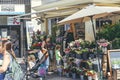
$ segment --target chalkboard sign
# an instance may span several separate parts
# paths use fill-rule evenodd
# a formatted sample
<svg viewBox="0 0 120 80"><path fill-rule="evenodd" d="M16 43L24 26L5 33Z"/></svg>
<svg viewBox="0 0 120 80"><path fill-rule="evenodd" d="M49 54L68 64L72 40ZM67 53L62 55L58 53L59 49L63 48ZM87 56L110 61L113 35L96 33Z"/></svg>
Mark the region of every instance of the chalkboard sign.
<svg viewBox="0 0 120 80"><path fill-rule="evenodd" d="M112 69L120 69L120 49L115 49L117 50L108 50L108 56L109 66L110 72L112 75Z"/></svg>

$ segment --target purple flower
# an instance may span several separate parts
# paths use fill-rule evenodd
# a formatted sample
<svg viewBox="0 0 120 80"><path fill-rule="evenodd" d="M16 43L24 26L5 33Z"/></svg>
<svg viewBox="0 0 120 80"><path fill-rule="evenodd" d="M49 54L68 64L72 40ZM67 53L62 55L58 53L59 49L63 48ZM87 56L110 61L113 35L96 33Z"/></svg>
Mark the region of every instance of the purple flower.
<svg viewBox="0 0 120 80"><path fill-rule="evenodd" d="M45 76L46 74L46 69L42 67L41 66L38 70L39 77L40 76Z"/></svg>

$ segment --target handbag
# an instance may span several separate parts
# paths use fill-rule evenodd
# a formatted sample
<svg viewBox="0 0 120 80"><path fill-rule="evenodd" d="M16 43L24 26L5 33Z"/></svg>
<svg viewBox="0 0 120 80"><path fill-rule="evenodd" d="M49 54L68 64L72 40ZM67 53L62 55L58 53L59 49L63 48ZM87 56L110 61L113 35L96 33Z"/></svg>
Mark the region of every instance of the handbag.
<svg viewBox="0 0 120 80"><path fill-rule="evenodd" d="M21 67L16 60L16 58L15 60L12 56L12 61L10 63L8 70L6 72L4 80L23 80L24 76L24 74L21 68Z"/></svg>

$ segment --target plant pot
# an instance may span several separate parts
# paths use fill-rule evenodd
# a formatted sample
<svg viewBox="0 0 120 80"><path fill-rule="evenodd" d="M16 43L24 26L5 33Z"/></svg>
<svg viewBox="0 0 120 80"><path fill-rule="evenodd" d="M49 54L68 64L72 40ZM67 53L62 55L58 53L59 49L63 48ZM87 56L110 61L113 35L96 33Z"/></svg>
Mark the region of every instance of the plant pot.
<svg viewBox="0 0 120 80"><path fill-rule="evenodd" d="M98 78L97 73L93 76L93 80L98 80Z"/></svg>
<svg viewBox="0 0 120 80"><path fill-rule="evenodd" d="M82 57L81 54L76 54L76 58L79 59L83 58Z"/></svg>
<svg viewBox="0 0 120 80"><path fill-rule="evenodd" d="M88 80L92 80L92 76L88 76Z"/></svg>
<svg viewBox="0 0 120 80"><path fill-rule="evenodd" d="M69 78L69 73L66 73L66 77Z"/></svg>
<svg viewBox="0 0 120 80"><path fill-rule="evenodd" d="M84 75L80 75L80 80L84 80Z"/></svg>
<svg viewBox="0 0 120 80"><path fill-rule="evenodd" d="M72 73L72 78L75 79L76 79L76 73Z"/></svg>
<svg viewBox="0 0 120 80"><path fill-rule="evenodd" d="M83 60L87 60L89 56L88 53L82 53L82 58Z"/></svg>
<svg viewBox="0 0 120 80"><path fill-rule="evenodd" d="M62 72L58 72L58 76L62 77L60 76L62 76Z"/></svg>

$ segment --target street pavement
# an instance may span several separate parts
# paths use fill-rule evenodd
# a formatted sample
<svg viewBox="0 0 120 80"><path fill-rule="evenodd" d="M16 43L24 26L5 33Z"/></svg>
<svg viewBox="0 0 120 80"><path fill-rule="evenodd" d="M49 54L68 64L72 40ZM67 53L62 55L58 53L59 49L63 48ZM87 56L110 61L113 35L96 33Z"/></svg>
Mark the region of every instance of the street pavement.
<svg viewBox="0 0 120 80"><path fill-rule="evenodd" d="M45 78L42 80L81 80L77 78L77 79L68 78L65 76L60 76L62 77L59 76L55 73L49 72ZM30 80L40 80L40 77L39 79L35 79L31 78Z"/></svg>
<svg viewBox="0 0 120 80"><path fill-rule="evenodd" d="M62 75L61 77L55 72L48 72L48 73L44 79L42 79L43 80L81 80L79 79L74 79L65 77L67 76ZM23 58L17 58L17 61L21 66L24 71L26 70L26 66L24 62ZM27 80L41 80L40 78L33 78L31 77Z"/></svg>

